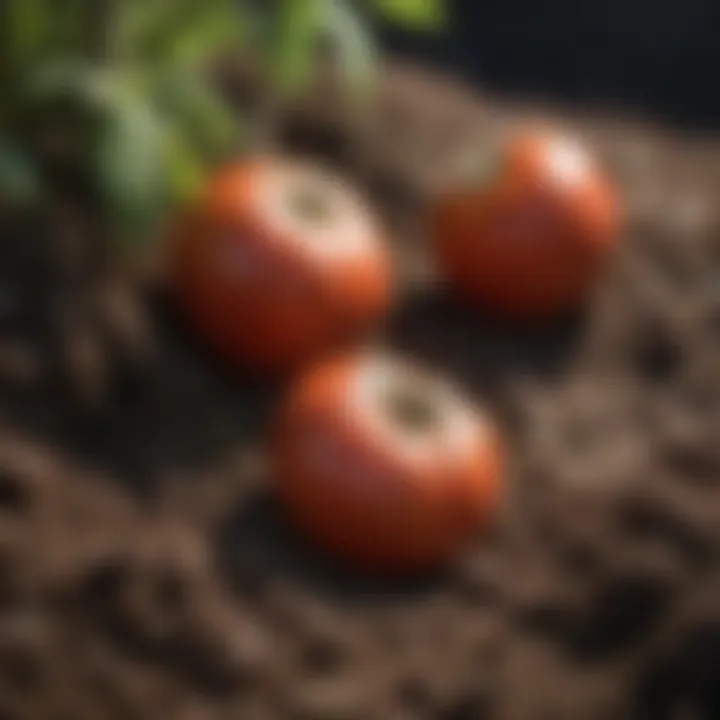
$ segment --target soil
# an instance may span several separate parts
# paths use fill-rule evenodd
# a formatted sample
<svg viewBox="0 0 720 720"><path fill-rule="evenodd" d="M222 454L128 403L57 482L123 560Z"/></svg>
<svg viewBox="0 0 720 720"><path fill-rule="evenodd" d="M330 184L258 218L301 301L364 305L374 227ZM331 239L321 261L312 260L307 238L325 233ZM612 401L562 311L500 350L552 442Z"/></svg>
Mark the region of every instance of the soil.
<svg viewBox="0 0 720 720"><path fill-rule="evenodd" d="M394 234L404 294L379 340L453 377L471 395L497 412L511 445L510 490L498 525L441 573L403 585L354 576L320 558L285 526L269 489L267 431L285 382L246 377L223 366L189 336L152 274L132 272L104 253L97 222L60 195L38 217L3 220L0 306L0 719L13 720L296 718L304 720L673 720L720 718L720 209L720 139L617 116L501 104L434 74L396 65L383 79L378 126L359 135L318 101L285 122L285 145L334 162L375 198ZM628 219L621 255L595 301L582 314L533 331L501 327L454 304L434 282L424 249L423 207L459 156L505 121L530 116L551 117L587 139L611 167L627 201Z"/></svg>

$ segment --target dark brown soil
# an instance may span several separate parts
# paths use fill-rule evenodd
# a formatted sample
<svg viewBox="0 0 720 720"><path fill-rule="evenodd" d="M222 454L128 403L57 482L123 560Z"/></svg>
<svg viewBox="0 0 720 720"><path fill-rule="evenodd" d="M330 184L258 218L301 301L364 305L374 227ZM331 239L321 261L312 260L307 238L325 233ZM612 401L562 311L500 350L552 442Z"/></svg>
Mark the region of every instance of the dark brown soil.
<svg viewBox="0 0 720 720"><path fill-rule="evenodd" d="M594 305L580 316L532 331L499 327L454 305L433 283L423 247L423 202L463 151L504 120L551 110L502 107L442 78L397 67L384 78L380 126L351 144L341 122L317 110L292 118L285 133L288 145L335 161L373 195L394 230L405 294L383 334L386 342L446 372L499 414L513 449L509 496L497 528L440 575L402 586L353 576L313 555L285 526L268 490L266 432L283 385L233 374L194 343L147 277L118 270L102 254L97 228L67 200L58 199L41 218L5 222L0 269L0 719L337 720L694 720L720 717L720 267L720 139L668 131L654 124L588 113L559 118L593 144L613 168L627 200L629 218L623 252Z"/></svg>

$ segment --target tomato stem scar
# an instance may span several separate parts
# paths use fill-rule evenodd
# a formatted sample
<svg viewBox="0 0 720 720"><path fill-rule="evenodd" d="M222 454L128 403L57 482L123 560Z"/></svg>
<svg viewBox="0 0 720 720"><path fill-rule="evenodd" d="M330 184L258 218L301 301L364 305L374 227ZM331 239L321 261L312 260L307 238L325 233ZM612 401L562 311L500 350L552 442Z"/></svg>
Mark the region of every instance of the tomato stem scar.
<svg viewBox="0 0 720 720"><path fill-rule="evenodd" d="M291 188L287 198L289 206L293 213L305 221L315 223L321 222L329 217L331 213L331 204L322 188L305 185L299 185L299 186Z"/></svg>
<svg viewBox="0 0 720 720"><path fill-rule="evenodd" d="M427 392L423 387L408 383L401 383L386 391L384 399L385 405L392 419L405 428L414 431L426 431L435 427L439 420L439 414L432 395Z"/></svg>

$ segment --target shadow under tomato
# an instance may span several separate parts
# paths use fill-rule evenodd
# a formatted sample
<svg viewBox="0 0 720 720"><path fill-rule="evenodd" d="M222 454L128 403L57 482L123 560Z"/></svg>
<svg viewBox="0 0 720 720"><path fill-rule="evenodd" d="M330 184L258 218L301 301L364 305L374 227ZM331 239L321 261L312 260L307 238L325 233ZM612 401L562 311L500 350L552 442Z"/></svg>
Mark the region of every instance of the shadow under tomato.
<svg viewBox="0 0 720 720"><path fill-rule="evenodd" d="M152 498L163 482L177 471L184 473L211 468L235 449L260 443L267 430L284 385L279 379L256 377L232 367L212 353L189 331L184 321L164 299L149 303L148 311L152 317L157 349L151 364L142 368L135 377L114 377L109 395L91 412L78 411L63 396L63 390L27 400L10 419L29 432L67 449L71 455L105 472L125 490L140 498Z"/></svg>
<svg viewBox="0 0 720 720"><path fill-rule="evenodd" d="M509 381L520 376L529 375L551 379L566 371L586 327L584 311L532 325L513 325L474 311L452 297L442 288L420 290L407 299L396 315L391 320L388 333L389 342L395 349L438 367L461 380L472 391L494 398L501 394Z"/></svg>
<svg viewBox="0 0 720 720"><path fill-rule="evenodd" d="M637 718L651 720L666 720L683 715L700 718L715 718L720 716L720 626L708 624L689 633L671 655L655 662L651 668L642 675L636 689Z"/></svg>
<svg viewBox="0 0 720 720"><path fill-rule="evenodd" d="M118 440L120 448L137 447L140 453L137 466L147 474L178 469L186 471L211 465L235 446L259 443L267 431L284 386L282 380L272 377L260 377L233 366L207 348L205 344L191 332L182 316L165 300L161 299L154 308L157 318L158 331L162 333L160 358L150 377L145 379L143 388L133 396L128 394L123 427L136 434L138 442L129 442L127 438ZM118 433L111 430L105 437L117 437Z"/></svg>
<svg viewBox="0 0 720 720"><path fill-rule="evenodd" d="M442 586L442 571L404 579L380 577L352 571L329 558L299 535L286 520L276 500L270 491L263 491L248 500L220 528L216 537L217 556L224 576L230 578L231 585L237 593L245 597L262 594L270 581L280 578L281 582L304 586L329 601L346 605L356 605L405 603L409 600L423 597Z"/></svg>

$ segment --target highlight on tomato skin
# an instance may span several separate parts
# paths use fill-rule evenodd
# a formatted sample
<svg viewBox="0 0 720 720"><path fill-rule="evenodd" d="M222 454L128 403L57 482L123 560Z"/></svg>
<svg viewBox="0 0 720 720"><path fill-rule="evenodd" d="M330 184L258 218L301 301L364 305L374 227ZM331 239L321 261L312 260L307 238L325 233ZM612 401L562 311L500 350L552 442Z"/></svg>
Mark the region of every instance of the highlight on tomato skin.
<svg viewBox="0 0 720 720"><path fill-rule="evenodd" d="M390 303L392 279L391 262L380 221L353 188L320 166L304 161L275 158L261 158L231 164L213 177L201 201L176 223L170 246L173 286L194 328L223 358L255 370L275 372L290 369L365 331L384 316Z"/></svg>
<svg viewBox="0 0 720 720"><path fill-rule="evenodd" d="M404 361L370 351L336 358L315 366L296 382L280 413L275 436L277 491L290 523L322 551L352 569L378 574L408 575L433 570L452 558L476 531L491 524L502 495L503 451L499 433L492 421L441 378Z"/></svg>
<svg viewBox="0 0 720 720"><path fill-rule="evenodd" d="M442 280L471 304L496 316L522 321L539 320L575 311L591 297L617 246L621 219L620 204L614 186L586 147L568 134L544 127L526 127L511 130L478 155L475 175L471 156L464 158L465 172L461 183L443 190L432 209L430 224L435 261Z"/></svg>

